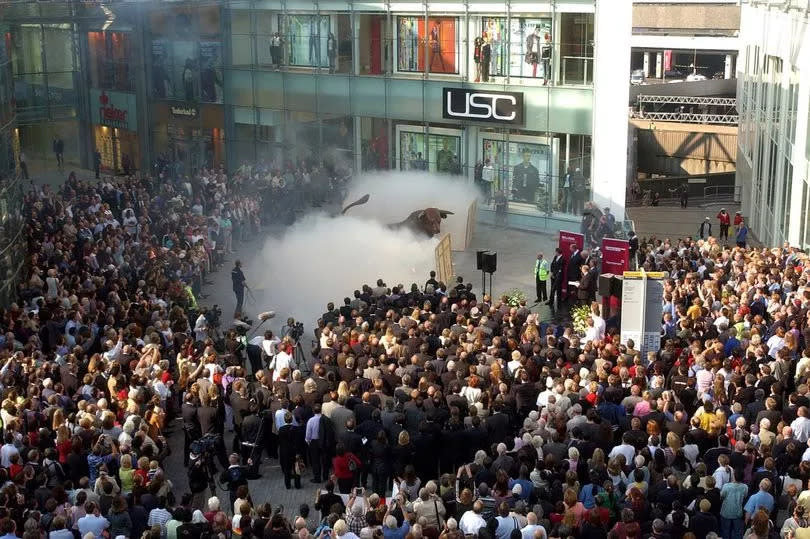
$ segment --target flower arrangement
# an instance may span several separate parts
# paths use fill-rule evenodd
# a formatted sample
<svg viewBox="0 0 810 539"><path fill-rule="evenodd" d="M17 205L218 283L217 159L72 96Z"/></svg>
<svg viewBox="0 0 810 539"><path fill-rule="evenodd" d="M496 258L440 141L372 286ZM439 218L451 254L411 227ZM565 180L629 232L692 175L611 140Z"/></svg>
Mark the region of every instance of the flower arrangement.
<svg viewBox="0 0 810 539"><path fill-rule="evenodd" d="M584 336L587 329L587 320L591 315L590 307L587 305L580 305L570 310L573 321L573 325L574 329L579 336Z"/></svg>
<svg viewBox="0 0 810 539"><path fill-rule="evenodd" d="M526 295L520 289L514 288L502 294L502 297L506 297L506 303L511 307L519 307L521 303L527 300Z"/></svg>

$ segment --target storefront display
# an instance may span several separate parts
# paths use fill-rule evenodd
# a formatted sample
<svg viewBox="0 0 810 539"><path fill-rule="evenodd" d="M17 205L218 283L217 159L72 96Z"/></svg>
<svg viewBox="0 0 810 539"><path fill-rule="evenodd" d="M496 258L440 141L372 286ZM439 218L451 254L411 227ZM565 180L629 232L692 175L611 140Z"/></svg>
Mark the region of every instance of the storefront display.
<svg viewBox="0 0 810 539"><path fill-rule="evenodd" d="M505 191L509 201L529 204L535 206L542 211L552 211L553 201L550 195L553 191L554 167L553 150L552 145L532 142L540 137L520 137L520 140L501 140L494 138L488 138L485 133L481 140L482 162L493 168L493 191Z"/></svg>
<svg viewBox="0 0 810 539"><path fill-rule="evenodd" d="M199 46L200 72L200 100L204 102L215 103L222 103L223 93L221 43L217 41L200 41Z"/></svg>
<svg viewBox="0 0 810 539"><path fill-rule="evenodd" d="M507 73L511 77L536 77L546 79L551 79L552 35L552 19L540 17L522 18L512 18L507 30L507 18L483 17L477 23L477 28L470 31L477 32L473 42L473 52L475 73L471 74L475 81L487 82L490 77L505 77ZM489 46L488 63L484 66L484 58L487 44Z"/></svg>
<svg viewBox="0 0 810 539"><path fill-rule="evenodd" d="M397 20L397 70L403 72L424 72L427 65L428 72L439 73L458 73L457 47L459 26L456 18L448 17L432 17L428 19L428 25L426 30L424 17L410 16L399 16ZM425 58L426 51L428 56L426 63Z"/></svg>
<svg viewBox="0 0 810 539"><path fill-rule="evenodd" d="M411 128L407 126L398 126L398 153L400 170L419 170L451 174L462 174L460 153L461 141L460 131L440 128L432 129L428 136L418 128Z"/></svg>
<svg viewBox="0 0 810 539"><path fill-rule="evenodd" d="M317 15L279 15L279 27L283 29L283 39L285 47L285 63L292 66L313 67L322 67L327 68L336 63L337 47L334 34L337 28L333 28L332 20L333 16Z"/></svg>
<svg viewBox="0 0 810 539"><path fill-rule="evenodd" d="M94 142L101 155L101 169L114 173L122 172L129 173L140 164L140 148L138 134L137 109L135 94L102 90L90 88L91 110L91 119L93 124Z"/></svg>
<svg viewBox="0 0 810 539"><path fill-rule="evenodd" d="M96 31L88 33L88 47L90 59L90 66L91 83L94 87L117 90L130 91L134 90L134 74L129 70L132 62L132 46L130 32L114 32Z"/></svg>

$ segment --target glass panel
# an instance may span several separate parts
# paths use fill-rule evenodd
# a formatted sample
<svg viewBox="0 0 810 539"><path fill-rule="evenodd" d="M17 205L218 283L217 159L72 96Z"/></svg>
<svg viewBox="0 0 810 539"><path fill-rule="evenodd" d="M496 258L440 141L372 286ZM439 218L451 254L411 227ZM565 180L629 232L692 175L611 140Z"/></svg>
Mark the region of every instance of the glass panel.
<svg viewBox="0 0 810 539"><path fill-rule="evenodd" d="M221 42L217 41L199 41L200 90L200 100L204 102L215 103L222 103L223 93Z"/></svg>
<svg viewBox="0 0 810 539"><path fill-rule="evenodd" d="M234 34L231 37L232 63L234 66L247 67L254 63L252 47L253 45L253 40L251 35Z"/></svg>
<svg viewBox="0 0 810 539"><path fill-rule="evenodd" d="M253 98L252 75L251 71L235 70L230 70L225 82L229 85L232 104L248 106L253 105Z"/></svg>
<svg viewBox="0 0 810 539"><path fill-rule="evenodd" d="M425 53L427 52L427 66L429 71L435 73L458 73L457 57L459 25L456 18L448 17L429 17L428 22L428 30L425 29L425 19L420 17L399 16L397 20L397 70L404 72L425 72Z"/></svg>
<svg viewBox="0 0 810 539"><path fill-rule="evenodd" d="M231 31L234 34L248 34L252 32L251 25L252 11L249 10L233 9L230 11Z"/></svg>
<svg viewBox="0 0 810 539"><path fill-rule="evenodd" d="M331 114L350 114L350 96L349 92L350 86L349 77L345 76L328 77L324 76L318 80L318 99L319 101L318 110L323 111L327 111Z"/></svg>
<svg viewBox="0 0 810 539"><path fill-rule="evenodd" d="M13 52L12 63L15 75L26 73L38 73L43 71L42 56L41 30L39 25L33 26L23 26L11 33L14 40L12 52Z"/></svg>
<svg viewBox="0 0 810 539"><path fill-rule="evenodd" d="M361 165L363 170L387 170L389 167L389 125L388 120L381 118L362 117L360 120L361 144Z"/></svg>
<svg viewBox="0 0 810 539"><path fill-rule="evenodd" d="M170 98L174 97L175 93L174 81L171 75L173 71L173 58L170 51L170 41L163 39L152 40L152 74L151 78L152 96L159 99Z"/></svg>
<svg viewBox="0 0 810 539"><path fill-rule="evenodd" d="M388 29L385 15L364 15L357 15L358 27L358 49L360 74L367 75L382 75L390 66L390 43L387 39Z"/></svg>
<svg viewBox="0 0 810 539"><path fill-rule="evenodd" d="M560 61L561 65L560 80L561 84L593 84L594 30L593 13L562 13L560 19Z"/></svg>
<svg viewBox="0 0 810 539"><path fill-rule="evenodd" d="M283 96L284 86L281 73L259 72L255 72L256 80L256 103L258 107L277 108L281 108L284 102ZM312 93L310 89L308 92Z"/></svg>
<svg viewBox="0 0 810 539"><path fill-rule="evenodd" d="M507 18L483 17L474 22L478 32L473 41L473 70L470 74L470 78L475 81L486 82L492 77L535 77L550 80L552 52L552 21L549 16L513 18L507 29Z"/></svg>
<svg viewBox="0 0 810 539"><path fill-rule="evenodd" d="M44 45L48 72L62 72L74 70L73 42L71 30L44 26Z"/></svg>
<svg viewBox="0 0 810 539"><path fill-rule="evenodd" d="M173 56L172 59L172 75L175 98L187 101L195 101L198 95L199 75L198 66L195 61L196 55L196 47L197 43L193 41L175 41L171 43Z"/></svg>

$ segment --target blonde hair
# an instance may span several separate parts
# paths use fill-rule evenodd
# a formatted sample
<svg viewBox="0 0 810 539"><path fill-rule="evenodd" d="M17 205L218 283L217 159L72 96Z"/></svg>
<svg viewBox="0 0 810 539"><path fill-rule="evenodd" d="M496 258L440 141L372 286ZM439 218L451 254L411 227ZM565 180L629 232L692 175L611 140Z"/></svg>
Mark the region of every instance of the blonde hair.
<svg viewBox="0 0 810 539"><path fill-rule="evenodd" d="M120 459L120 465L122 469L131 469L132 467L132 456L129 454L123 454Z"/></svg>

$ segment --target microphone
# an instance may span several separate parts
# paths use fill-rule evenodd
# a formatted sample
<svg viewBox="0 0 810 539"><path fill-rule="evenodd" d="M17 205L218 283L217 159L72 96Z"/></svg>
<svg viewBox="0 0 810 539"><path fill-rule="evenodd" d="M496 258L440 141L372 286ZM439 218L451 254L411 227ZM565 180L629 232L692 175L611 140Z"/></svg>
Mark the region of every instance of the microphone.
<svg viewBox="0 0 810 539"><path fill-rule="evenodd" d="M265 321L274 318L276 314L275 311L268 311L260 313L259 313L258 317L260 321Z"/></svg>

